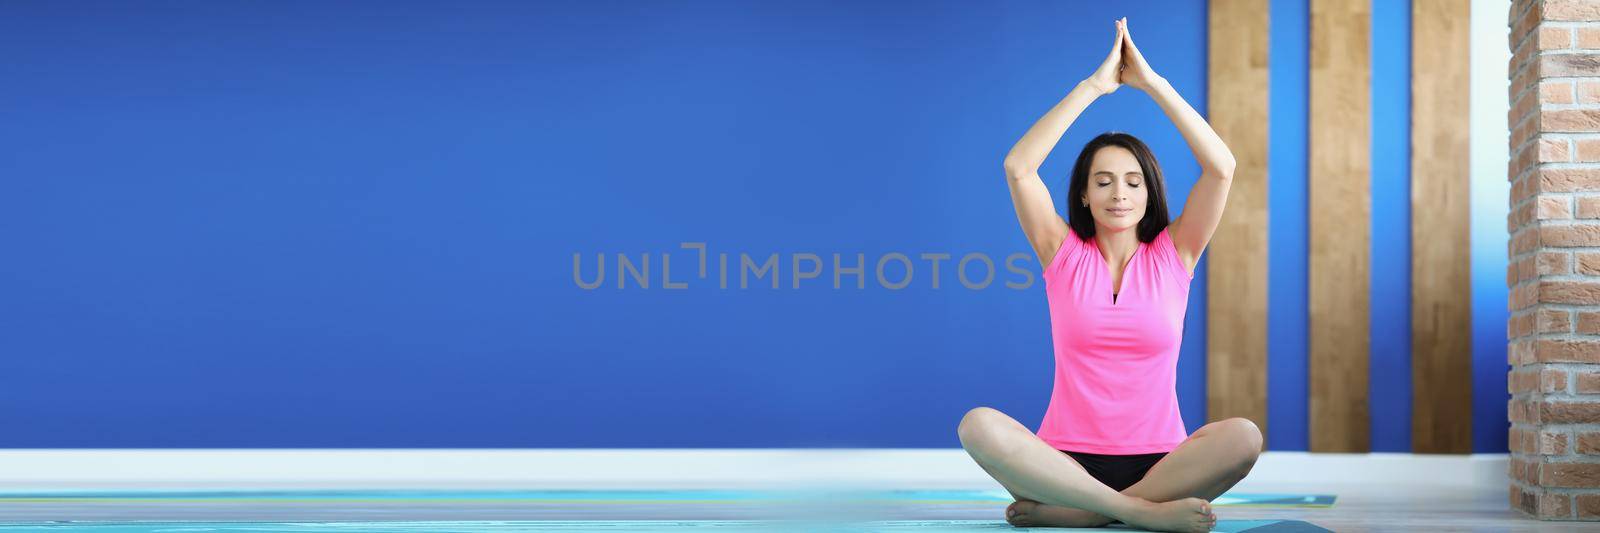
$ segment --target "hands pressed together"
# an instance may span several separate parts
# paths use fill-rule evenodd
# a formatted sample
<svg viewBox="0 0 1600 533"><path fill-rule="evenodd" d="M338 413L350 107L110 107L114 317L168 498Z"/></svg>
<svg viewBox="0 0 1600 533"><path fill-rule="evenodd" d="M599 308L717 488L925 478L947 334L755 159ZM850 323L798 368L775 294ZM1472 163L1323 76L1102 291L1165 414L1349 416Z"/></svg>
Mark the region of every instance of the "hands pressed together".
<svg viewBox="0 0 1600 533"><path fill-rule="evenodd" d="M1161 78L1152 69L1134 44L1127 28L1126 17L1115 21L1116 35L1112 49L1106 59L1084 82L1102 94L1110 94L1124 84L1149 92Z"/></svg>

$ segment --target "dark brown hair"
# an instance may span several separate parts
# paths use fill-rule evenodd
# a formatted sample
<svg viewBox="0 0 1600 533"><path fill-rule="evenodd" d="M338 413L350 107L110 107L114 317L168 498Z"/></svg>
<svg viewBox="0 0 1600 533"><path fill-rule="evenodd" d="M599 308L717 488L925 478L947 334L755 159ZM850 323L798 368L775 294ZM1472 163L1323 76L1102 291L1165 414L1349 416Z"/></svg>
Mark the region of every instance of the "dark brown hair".
<svg viewBox="0 0 1600 533"><path fill-rule="evenodd" d="M1096 153L1106 146L1119 146L1131 152L1139 162L1148 194L1148 201L1144 217L1137 224L1136 235L1141 242L1150 243L1169 223L1164 183L1159 166L1152 152L1143 142L1131 135L1119 132L1106 132L1090 140L1081 151L1072 169L1067 199L1068 226L1084 241L1095 236L1094 220L1089 208L1079 203L1087 186L1091 164Z"/></svg>

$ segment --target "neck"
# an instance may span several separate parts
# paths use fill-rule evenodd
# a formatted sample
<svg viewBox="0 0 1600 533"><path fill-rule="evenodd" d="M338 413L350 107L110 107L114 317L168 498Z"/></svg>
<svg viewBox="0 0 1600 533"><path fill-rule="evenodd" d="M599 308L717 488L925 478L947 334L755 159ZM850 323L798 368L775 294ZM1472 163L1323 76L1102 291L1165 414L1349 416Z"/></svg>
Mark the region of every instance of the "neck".
<svg viewBox="0 0 1600 533"><path fill-rule="evenodd" d="M1102 254L1111 264L1119 265L1131 257L1137 249L1139 242L1137 238L1137 225L1119 229L1114 229L1097 225L1095 239Z"/></svg>

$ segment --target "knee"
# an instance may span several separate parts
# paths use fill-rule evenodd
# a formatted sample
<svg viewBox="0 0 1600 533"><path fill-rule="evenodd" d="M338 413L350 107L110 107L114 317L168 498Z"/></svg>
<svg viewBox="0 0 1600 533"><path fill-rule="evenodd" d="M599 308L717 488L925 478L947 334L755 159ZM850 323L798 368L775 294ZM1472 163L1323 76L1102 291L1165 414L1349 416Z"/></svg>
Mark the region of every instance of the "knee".
<svg viewBox="0 0 1600 533"><path fill-rule="evenodd" d="M1218 422L1218 433L1229 436L1227 440L1235 446L1235 455L1238 459L1241 469L1248 471L1257 460L1262 450L1263 442L1263 436L1257 425L1247 418L1235 417Z"/></svg>
<svg viewBox="0 0 1600 533"><path fill-rule="evenodd" d="M993 445L999 432L1003 428L1002 423L1006 415L995 409L988 407L978 407L970 410L963 416L958 426L958 437L964 448L971 450L976 447L989 447Z"/></svg>

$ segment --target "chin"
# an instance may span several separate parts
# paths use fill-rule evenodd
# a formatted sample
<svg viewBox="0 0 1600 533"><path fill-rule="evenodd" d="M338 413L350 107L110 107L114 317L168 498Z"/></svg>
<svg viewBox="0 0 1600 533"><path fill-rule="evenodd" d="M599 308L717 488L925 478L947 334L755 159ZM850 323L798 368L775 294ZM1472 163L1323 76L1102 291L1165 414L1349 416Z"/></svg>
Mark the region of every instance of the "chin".
<svg viewBox="0 0 1600 533"><path fill-rule="evenodd" d="M1115 220L1117 219L1107 220L1102 220L1098 221L1100 226L1116 230L1124 230L1136 228L1142 218L1129 221Z"/></svg>

